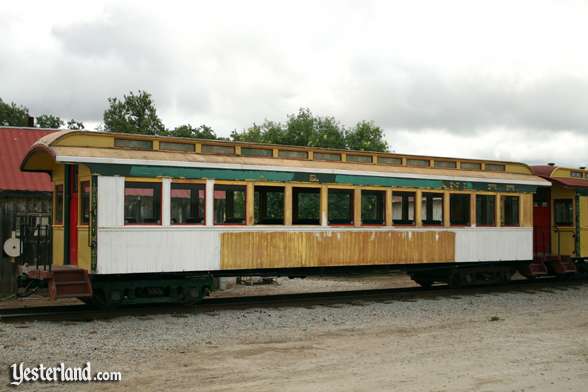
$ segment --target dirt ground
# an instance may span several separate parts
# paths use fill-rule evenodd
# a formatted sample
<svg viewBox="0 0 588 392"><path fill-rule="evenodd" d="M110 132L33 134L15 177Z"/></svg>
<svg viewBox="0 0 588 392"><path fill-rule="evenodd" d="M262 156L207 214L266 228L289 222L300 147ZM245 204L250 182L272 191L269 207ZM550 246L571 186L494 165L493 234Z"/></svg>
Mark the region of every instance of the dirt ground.
<svg viewBox="0 0 588 392"><path fill-rule="evenodd" d="M94 369L123 371L122 383L81 385L26 385L24 389L77 390L81 387L93 390L118 391L306 391L588 391L588 284L579 284L566 287L508 293L486 293L425 300L393 300L375 303L325 305L298 308L235 310L181 316L156 316L141 318L125 318L107 323L37 323L19 327L0 324L0 338L26 339L33 335L37 336L37 347L52 343L51 359L62 355L73 361L92 360ZM71 332L72 345L80 344L80 349L71 355L59 350L53 337L45 341L41 336L49 328L62 328ZM10 349L4 361L15 359L33 346L29 345ZM88 342L96 342L96 348L87 348ZM42 359L42 354L31 357Z"/></svg>

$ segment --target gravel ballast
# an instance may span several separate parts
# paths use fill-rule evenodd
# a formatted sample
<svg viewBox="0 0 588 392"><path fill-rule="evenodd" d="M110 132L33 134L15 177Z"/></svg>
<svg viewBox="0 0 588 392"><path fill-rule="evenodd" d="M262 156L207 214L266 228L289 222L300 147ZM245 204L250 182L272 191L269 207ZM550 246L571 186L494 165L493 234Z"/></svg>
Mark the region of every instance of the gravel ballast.
<svg viewBox="0 0 588 392"><path fill-rule="evenodd" d="M64 362L70 366L79 366L91 360L93 370L114 370L123 372L123 382L115 384L88 385L30 384L21 389L64 389L94 388L118 390L141 388L145 390L232 390L246 387L261 390L378 390L392 388L405 391L455 390L498 390L581 391L588 380L588 286L578 283L547 289L460 295L447 297L313 306L212 311L170 315L128 316L105 321L79 322L34 322L19 324L0 323L1 365L4 369L16 362L31 366Z"/></svg>

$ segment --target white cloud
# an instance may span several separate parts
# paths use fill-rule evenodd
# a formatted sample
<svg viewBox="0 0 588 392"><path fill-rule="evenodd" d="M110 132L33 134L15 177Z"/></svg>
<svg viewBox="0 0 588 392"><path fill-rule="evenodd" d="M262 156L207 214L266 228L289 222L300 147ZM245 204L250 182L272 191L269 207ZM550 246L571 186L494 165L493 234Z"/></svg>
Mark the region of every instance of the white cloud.
<svg viewBox="0 0 588 392"><path fill-rule="evenodd" d="M584 48L588 29L588 7L583 1L491 1L409 1L320 1L275 2L271 1L165 2L88 2L70 1L46 2L21 1L0 3L0 97L28 106L34 114L47 112L99 124L108 96L120 96L130 90L144 89L152 93L164 122L170 127L184 123L209 124L224 135L265 119L282 120L300 107L309 107L317 114L332 115L349 125L370 118L385 128L394 150L445 155L492 157L541 162L555 160L581 165L588 136L588 53Z"/></svg>

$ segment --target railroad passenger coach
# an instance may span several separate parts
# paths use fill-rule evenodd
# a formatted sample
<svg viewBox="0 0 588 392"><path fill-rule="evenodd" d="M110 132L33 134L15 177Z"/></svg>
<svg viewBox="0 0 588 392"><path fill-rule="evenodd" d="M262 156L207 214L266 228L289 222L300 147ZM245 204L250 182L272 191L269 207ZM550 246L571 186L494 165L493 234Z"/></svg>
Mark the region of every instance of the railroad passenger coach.
<svg viewBox="0 0 588 392"><path fill-rule="evenodd" d="M268 275L304 276L315 273L326 274L357 270L397 268L408 271L416 281L426 286L435 280L460 282L509 278L516 269L526 267L533 259L533 195L537 188L551 183L534 175L528 165L517 163L308 148L96 132L61 131L38 140L22 163L21 170L49 172L54 184L53 255L51 271L27 270L29 277L47 280L53 296L91 296L107 302L177 299L192 300L200 298L209 289L211 276Z"/></svg>

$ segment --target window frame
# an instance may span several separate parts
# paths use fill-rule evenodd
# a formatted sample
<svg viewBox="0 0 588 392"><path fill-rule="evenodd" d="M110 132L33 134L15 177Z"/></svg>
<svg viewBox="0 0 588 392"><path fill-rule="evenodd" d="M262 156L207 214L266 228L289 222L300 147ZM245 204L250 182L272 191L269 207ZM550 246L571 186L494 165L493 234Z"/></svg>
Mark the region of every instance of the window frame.
<svg viewBox="0 0 588 392"><path fill-rule="evenodd" d="M64 183L57 183L54 185L53 210L53 226L64 226L65 199L65 190ZM59 205L58 200L58 194L61 193L61 200L60 207L61 213L58 220L58 210L57 206ZM58 191L58 188L61 188L61 192Z"/></svg>
<svg viewBox="0 0 588 392"><path fill-rule="evenodd" d="M322 213L321 209L322 201L321 202L322 194L322 188L318 186L292 186L292 198L290 207L291 211L292 226L321 226L322 222ZM319 200L318 223L297 223L297 216L298 208L297 197L298 193L305 193L318 194Z"/></svg>
<svg viewBox="0 0 588 392"><path fill-rule="evenodd" d="M415 226L417 218L416 215L416 206L417 202L416 191L400 191L392 190L391 198L392 214L392 224L395 226ZM404 214L406 211L406 219L394 220L394 196L400 193L402 197L401 206L401 212L404 219ZM411 194L413 197L413 217L412 222L409 223L409 209L410 203L408 202L408 198ZM406 208L404 205L406 202Z"/></svg>
<svg viewBox="0 0 588 392"><path fill-rule="evenodd" d="M260 226L266 225L271 226L284 226L286 223L286 211L287 207L286 202L286 186L281 184L275 184L270 185L264 184L253 184L253 225ZM257 222L256 207L255 209L256 203L256 188L273 188L278 189L282 191L283 198L282 207L282 219L281 223L277 223Z"/></svg>
<svg viewBox="0 0 588 392"><path fill-rule="evenodd" d="M354 188L338 187L328 187L327 190L327 226L354 226L355 222L355 192ZM340 193L349 194L350 196L349 201L350 199L349 213L350 211L350 221L343 223L331 223L330 214L331 210L330 205L330 197L331 193Z"/></svg>
<svg viewBox="0 0 588 392"><path fill-rule="evenodd" d="M78 191L79 199L79 209L78 213L79 219L79 226L90 226L91 214L91 179L79 179L79 187ZM88 222L84 222L84 184L87 183L89 190L87 194Z"/></svg>
<svg viewBox="0 0 588 392"><path fill-rule="evenodd" d="M501 195L500 197L501 225L503 227L520 227L521 225L520 212L521 214L521 197L518 195ZM505 224L506 218L504 204L507 198L517 198L517 215L516 213L517 220L516 224Z"/></svg>
<svg viewBox="0 0 588 392"><path fill-rule="evenodd" d="M247 183L229 183L223 182L217 183L215 182L213 186L213 198L212 202L213 206L213 211L212 222L213 226L247 226L247 206L248 200ZM236 223L232 222L226 223L216 223L216 209L215 202L216 200L215 195L218 187L242 188L244 194L243 207L244 211L243 222L241 223Z"/></svg>
<svg viewBox="0 0 588 392"><path fill-rule="evenodd" d="M476 226L479 227L496 227L497 225L496 215L497 207L497 198L498 198L496 194L475 194L476 200ZM481 224L479 219L478 218L478 211L482 203L479 202L479 197L489 198L493 198L494 200L494 207L492 212L493 220L493 224Z"/></svg>
<svg viewBox="0 0 588 392"><path fill-rule="evenodd" d="M574 227L575 225L574 219L575 215L574 200L571 198L559 198L557 199L553 199L553 222L554 226L561 227ZM556 204L569 204L571 214L570 218L571 218L570 222L560 222L556 221L557 217L556 212Z"/></svg>
<svg viewBox="0 0 588 392"><path fill-rule="evenodd" d="M160 181L153 181L137 179L125 179L124 184L124 192L125 192L123 200L124 204L123 211L123 216L124 226L163 226L163 183ZM126 223L126 194L127 184L134 184L151 185L155 184L159 186L159 203L158 207L159 213L159 223ZM154 190L154 197L156 197L156 193Z"/></svg>
<svg viewBox="0 0 588 392"><path fill-rule="evenodd" d="M421 215L420 217L422 226L444 226L446 210L445 212L445 194L442 192L421 192ZM425 221L423 218L424 214L422 212L428 210L429 206L429 200L437 196L441 196L441 218L438 224L436 221L429 220ZM433 212L433 206L432 202L430 203L431 209L431 215ZM425 209L422 208L423 201L425 201ZM426 197L429 195L436 195L430 197L432 198Z"/></svg>
<svg viewBox="0 0 588 392"><path fill-rule="evenodd" d="M204 182L193 182L175 181L171 181L170 185L169 202L169 220L170 218L169 226L195 226L200 227L206 225L206 220L207 216L206 205L207 198L206 183ZM172 199L173 201L172 193L174 185L185 186L194 186L201 187L204 191L203 206L203 210L202 223L172 223Z"/></svg>
<svg viewBox="0 0 588 392"><path fill-rule="evenodd" d="M453 192L449 194L449 225L455 227L467 227L471 226L472 222L471 210L472 200L472 193L457 193ZM467 208L465 211L467 218L465 223L453 223L453 213L454 209L452 203L452 199L457 197L463 197L465 200L467 197Z"/></svg>
<svg viewBox="0 0 588 392"><path fill-rule="evenodd" d="M386 206L386 202L387 194L386 190L370 189L361 189L360 196L360 208L361 226L386 226L386 213L387 215ZM364 219L363 206L364 194L382 194L381 204L382 202L381 211L382 218L380 223L376 223L370 222L366 223Z"/></svg>

